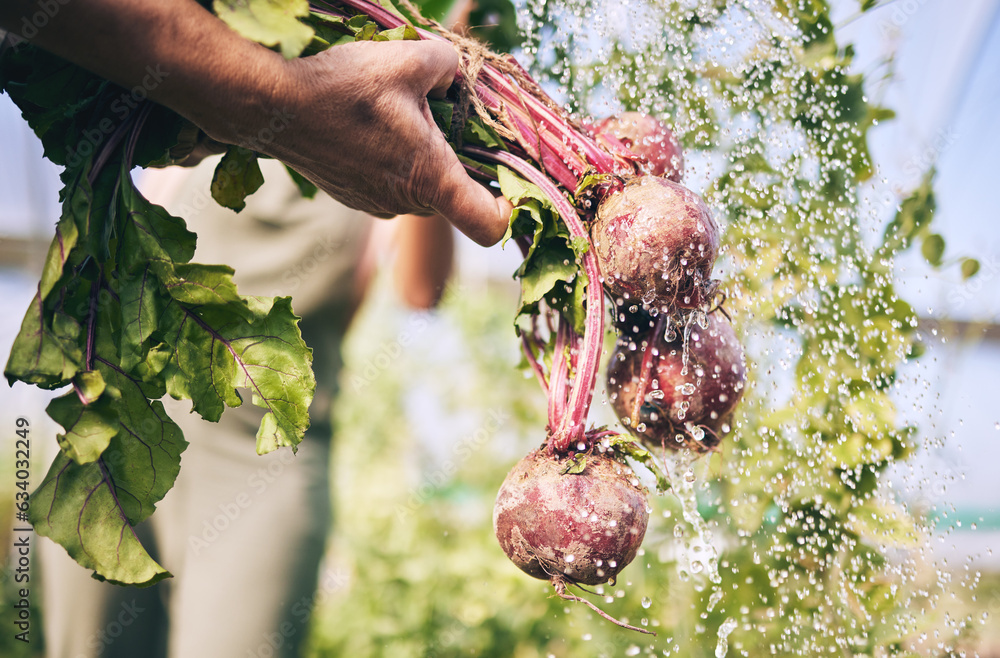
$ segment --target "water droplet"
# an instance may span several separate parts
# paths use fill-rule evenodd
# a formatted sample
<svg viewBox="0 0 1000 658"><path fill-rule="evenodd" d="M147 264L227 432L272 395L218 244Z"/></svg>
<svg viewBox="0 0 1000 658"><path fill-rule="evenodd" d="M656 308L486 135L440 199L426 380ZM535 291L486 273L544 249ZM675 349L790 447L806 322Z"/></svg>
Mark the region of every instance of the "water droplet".
<svg viewBox="0 0 1000 658"><path fill-rule="evenodd" d="M676 386L676 390L682 394L688 396L692 395L696 392L696 388L694 384L689 382Z"/></svg>
<svg viewBox="0 0 1000 658"><path fill-rule="evenodd" d="M641 603L642 607L647 609L651 606L652 600L648 597L643 597L641 601Z"/></svg>
<svg viewBox="0 0 1000 658"><path fill-rule="evenodd" d="M725 658L728 652L728 636L737 626L737 622L731 618L727 618L720 626L718 630L718 640L715 652L715 658Z"/></svg>

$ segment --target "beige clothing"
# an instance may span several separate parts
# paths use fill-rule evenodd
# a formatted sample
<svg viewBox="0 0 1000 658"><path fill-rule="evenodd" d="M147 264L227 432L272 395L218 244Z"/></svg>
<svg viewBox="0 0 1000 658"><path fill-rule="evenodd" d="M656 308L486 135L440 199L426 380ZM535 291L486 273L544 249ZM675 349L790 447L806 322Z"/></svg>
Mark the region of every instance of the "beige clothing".
<svg viewBox="0 0 1000 658"><path fill-rule="evenodd" d="M370 219L319 194L315 201L303 200L279 162L262 161L266 183L239 215L218 207L208 194L215 158L186 175L167 210L186 219L199 238L195 262L231 264L241 294L292 295L305 340L313 349L318 388L311 412L312 425L296 455L286 448L261 458L254 453L254 435L263 412L250 404L227 410L217 425L188 413L190 401L163 400L189 442L177 482L140 531L147 548L175 577L143 591L95 582L54 543L41 542L47 655L53 658L243 658L265 656L292 658L305 638L315 590L318 569L330 523L329 460L329 407L341 363L339 350L353 301L354 275L368 239Z"/></svg>

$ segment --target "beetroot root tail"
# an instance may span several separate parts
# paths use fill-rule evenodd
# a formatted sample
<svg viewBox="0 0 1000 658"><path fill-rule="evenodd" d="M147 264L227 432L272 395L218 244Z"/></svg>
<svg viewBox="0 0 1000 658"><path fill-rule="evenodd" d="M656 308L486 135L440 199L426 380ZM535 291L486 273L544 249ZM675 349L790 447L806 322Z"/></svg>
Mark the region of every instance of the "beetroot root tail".
<svg viewBox="0 0 1000 658"><path fill-rule="evenodd" d="M595 612L607 620L623 628L649 635L656 636L655 632L630 625L623 622L613 617L588 600L584 598L576 596L566 591L567 581L560 577L554 577L551 581L557 595L566 600L583 603L589 607Z"/></svg>

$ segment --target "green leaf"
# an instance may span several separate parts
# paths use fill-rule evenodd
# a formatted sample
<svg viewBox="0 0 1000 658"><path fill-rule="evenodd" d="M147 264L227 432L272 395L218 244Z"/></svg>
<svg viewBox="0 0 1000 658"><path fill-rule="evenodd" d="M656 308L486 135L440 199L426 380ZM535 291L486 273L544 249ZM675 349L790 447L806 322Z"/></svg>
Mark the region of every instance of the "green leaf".
<svg viewBox="0 0 1000 658"><path fill-rule="evenodd" d="M311 12L307 17L303 19L306 23L316 28L320 26L325 26L331 29L337 30L341 34L346 34L351 33L346 26L346 21L341 16L331 16L319 13Z"/></svg>
<svg viewBox="0 0 1000 658"><path fill-rule="evenodd" d="M539 252L537 256L525 262L528 266L521 276L521 305L525 306L536 303L541 300L560 283L572 282L579 270L571 249L564 247L563 249L551 248Z"/></svg>
<svg viewBox="0 0 1000 658"><path fill-rule="evenodd" d="M19 332L12 346L10 355L4 371L9 383L20 381L36 385L42 388L58 388L73 378L82 365L83 353L79 344L80 326L73 318L58 312L53 313L51 323L43 316L43 303L39 293L33 299L25 315Z"/></svg>
<svg viewBox="0 0 1000 658"><path fill-rule="evenodd" d="M155 506L172 487L180 468L180 456L187 444L180 429L167 415L161 402L148 399L145 385L104 358L98 358L96 366L109 386L119 390L122 396L115 404L121 426L121 430L101 458L112 478L115 488L120 492L127 492L127 496L118 495L121 507L130 523L134 525L146 519L153 513Z"/></svg>
<svg viewBox="0 0 1000 658"><path fill-rule="evenodd" d="M119 188L119 176L122 169L119 162L112 162L96 176L93 186L87 181L91 171L91 162L89 161L73 171L67 169L63 176L66 186L62 192L64 199L62 212L64 217L71 217L76 224L79 235L78 242L83 254L103 261L110 256L110 241L115 221L115 201Z"/></svg>
<svg viewBox="0 0 1000 658"><path fill-rule="evenodd" d="M369 17L363 14L359 14L348 19L347 26L352 29L355 35L362 30L368 25L373 24Z"/></svg>
<svg viewBox="0 0 1000 658"><path fill-rule="evenodd" d="M257 156L253 151L237 146L231 146L217 166L211 186L212 197L221 205L237 212L241 211L246 205L245 198L259 189L263 182L263 177L257 161Z"/></svg>
<svg viewBox="0 0 1000 658"><path fill-rule="evenodd" d="M74 379L74 386L76 394L83 404L88 405L93 403L100 399L107 388L106 384L100 372L95 370L79 372Z"/></svg>
<svg viewBox="0 0 1000 658"><path fill-rule="evenodd" d="M897 214L887 227L884 236L882 249L883 253L891 253L903 250L909 247L913 239L926 229L932 220L936 207L936 202L933 190L934 171L932 169L924 178L920 186L914 190L912 194L903 201Z"/></svg>
<svg viewBox="0 0 1000 658"><path fill-rule="evenodd" d="M493 129L487 126L476 116L467 120L463 135L463 141L469 144L482 146L486 148L498 148L506 150L503 142Z"/></svg>
<svg viewBox="0 0 1000 658"><path fill-rule="evenodd" d="M646 466L653 474L657 481L657 489L661 492L665 492L671 488L669 480L649 451L633 438L625 435L615 435L608 439L610 447L620 456L630 458Z"/></svg>
<svg viewBox="0 0 1000 658"><path fill-rule="evenodd" d="M131 525L122 512L117 499L117 488L111 483L110 476L99 460L83 466L77 464L60 452L56 457L43 481L30 498L29 520L38 534L48 537L65 548L70 556L83 567L93 570L96 578L117 584L145 586L151 585L171 575L152 559L140 543Z"/></svg>
<svg viewBox="0 0 1000 658"><path fill-rule="evenodd" d="M378 25L372 22L367 22L355 35L355 41L369 41L374 40L378 33Z"/></svg>
<svg viewBox="0 0 1000 658"><path fill-rule="evenodd" d="M81 400L76 390L51 401L46 410L49 416L65 428L65 434L57 434L56 438L63 453L78 465L94 462L108 446L111 440L119 431L120 427L117 414L113 405L120 395L116 389L104 387L102 379L101 392L96 399L86 404Z"/></svg>
<svg viewBox="0 0 1000 658"><path fill-rule="evenodd" d="M93 149L92 140L83 139L82 130L88 127L89 117L95 116L99 100L111 84L87 71L43 50L27 44L22 44L15 48L9 48L0 59L0 85L21 110L22 115L42 142L45 156L57 164L78 163L74 152L83 145Z"/></svg>
<svg viewBox="0 0 1000 658"><path fill-rule="evenodd" d="M978 260L973 258L963 258L961 262L961 271L963 280L967 280L976 275L980 269L980 264Z"/></svg>
<svg viewBox="0 0 1000 658"><path fill-rule="evenodd" d="M356 30L352 29L342 17L332 16L316 13L311 13L303 20L314 29L315 35L308 46L300 56L304 57L314 55L335 45L349 41L353 41Z"/></svg>
<svg viewBox="0 0 1000 658"><path fill-rule="evenodd" d="M581 453L574 456L566 467L561 473L562 475L580 474L585 470L587 461L587 455L582 453Z"/></svg>
<svg viewBox="0 0 1000 658"><path fill-rule="evenodd" d="M552 308L557 309L570 323L575 332L582 335L585 327L585 311L583 307L586 296L587 275L575 260L574 254L569 248L555 243L538 249L533 257L525 261L526 271L519 273L521 284L521 297L518 313L533 313L542 298Z"/></svg>
<svg viewBox="0 0 1000 658"><path fill-rule="evenodd" d="M454 113L454 103L446 100L432 99L428 99L428 104L437 126L445 136L450 136L452 128L452 121Z"/></svg>
<svg viewBox="0 0 1000 658"><path fill-rule="evenodd" d="M171 298L182 303L197 306L207 305L226 306L229 311L246 318L253 316L244 298L240 296L235 284L232 280L233 269L224 265L209 265L194 263L180 264L172 266L168 263L161 263L153 261L152 267Z"/></svg>
<svg viewBox="0 0 1000 658"><path fill-rule="evenodd" d="M570 241L570 245L572 250L577 257L582 257L590 250L590 243L588 238L581 236L575 236Z"/></svg>
<svg viewBox="0 0 1000 658"><path fill-rule="evenodd" d="M526 180L507 168L500 166L498 170L498 181L505 197L515 206L527 200L536 200L551 209L551 202L538 186Z"/></svg>
<svg viewBox="0 0 1000 658"><path fill-rule="evenodd" d="M130 180L131 165L166 161L183 121L166 108L153 107L141 132L126 136L117 147L103 151L101 171L92 170L95 155L124 119L112 103L122 103L124 90L27 44L0 54L0 82L44 141L49 157L68 166L63 172L62 211L35 296L26 313L4 371L8 379L55 389L72 382L73 390L51 401L46 410L61 426L59 455L31 500L30 519L39 533L53 538L98 578L120 583L150 584L170 575L145 552L132 529L149 516L175 481L186 442L156 397L188 388L196 378L203 387L219 386L217 393L198 388L195 403L215 414L213 403L240 404L237 388L250 388L254 402L268 409L257 438L260 452L298 443L308 424L308 408L314 387L310 351L302 341L289 300L245 299L238 294L229 266L192 264L197 239L181 219L142 198ZM263 182L255 153L233 148L225 154L212 193L235 208ZM306 2L220 1L235 22L259 16L261 8L281 12ZM256 28L281 32L280 21L266 20ZM180 366L209 365L182 377ZM292 17L292 32L313 33ZM304 195L316 192L305 180L299 182ZM178 315L191 327L178 330ZM280 39L283 52L295 40ZM399 37L413 37L412 31L401 30Z"/></svg>
<svg viewBox="0 0 1000 658"><path fill-rule="evenodd" d="M293 169L286 165L285 167L291 178L298 188L302 196L306 198L311 199L315 197L318 191L317 186Z"/></svg>
<svg viewBox="0 0 1000 658"><path fill-rule="evenodd" d="M383 30L376 35L373 40L378 41L418 40L421 39L415 28L409 24L386 30Z"/></svg>
<svg viewBox="0 0 1000 658"><path fill-rule="evenodd" d="M574 197L578 197L589 189L605 184L613 182L616 178L608 174L587 173L581 178L574 193Z"/></svg>
<svg viewBox="0 0 1000 658"><path fill-rule="evenodd" d="M195 252L196 235L186 228L184 221L167 213L163 208L150 203L129 184L123 187L122 201L124 210L130 220L124 230L124 240L139 247L122 254L124 269L130 276L123 277L121 294L128 305L123 307L126 332L130 332L133 327L139 330L138 337L127 333L126 339L134 349L152 333L149 323L157 314L156 299L161 298L164 305L170 298L192 305L231 305L232 310L248 318L250 314L232 279L233 269L223 265L206 265L188 262ZM160 293L157 281L166 292Z"/></svg>
<svg viewBox="0 0 1000 658"><path fill-rule="evenodd" d="M309 16L309 5L307 0L212 0L213 11L234 30L245 37L269 47L278 47L285 59L291 59L300 55L313 37L313 30L298 19Z"/></svg>
<svg viewBox="0 0 1000 658"><path fill-rule="evenodd" d="M159 280L154 276L151 265L147 265L135 275L126 275L122 277L119 287L119 295L122 315L121 328L121 365L126 371L130 371L144 359L143 346L158 326L161 307L163 303L162 298L167 293L161 292Z"/></svg>
<svg viewBox="0 0 1000 658"><path fill-rule="evenodd" d="M179 428L167 416L160 402L148 400L142 385L100 354L105 344L98 348L97 369L108 386L101 400L107 400L108 409L117 415L119 428L99 458L80 465L61 453L57 456L46 477L31 497L29 519L39 534L49 537L64 547L78 563L95 571L95 577L119 584L150 585L170 575L149 556L135 535L132 527L149 517L156 505L173 485L180 467L180 456L187 444ZM119 395L107 395L108 391L117 391ZM93 380L88 389L93 392Z"/></svg>
<svg viewBox="0 0 1000 658"><path fill-rule="evenodd" d="M497 167L497 173L502 193L515 206L507 232L502 241L503 245L512 237L531 236L532 241L524 260L515 275L521 283L521 298L515 324L522 314L535 312L539 301L544 299L548 305L562 313L572 324L575 331L582 334L585 320L584 301L587 278L578 258L590 248L586 240L571 240L565 227L549 200L540 188L503 167Z"/></svg>
<svg viewBox="0 0 1000 658"><path fill-rule="evenodd" d="M945 249L945 242L942 236L938 234L929 234L924 239L921 248L921 252L926 261L933 266L938 267L942 264L942 260Z"/></svg>
<svg viewBox="0 0 1000 658"><path fill-rule="evenodd" d="M159 104L151 104L148 116L138 137L130 164L134 167L162 166L173 163L169 153L178 143L182 130L191 125L188 121L173 111ZM148 77L143 79L145 85L147 81L151 87L159 85L167 76L167 72L157 67L150 66L146 68Z"/></svg>
<svg viewBox="0 0 1000 658"><path fill-rule="evenodd" d="M316 383L311 370L311 352L303 342L288 298L267 299L249 296L246 300L256 320L248 322L228 306L204 307L196 311L177 303L171 304L164 313L164 332L173 352L171 362L164 371L169 392L174 398L192 398L194 409L207 420L218 420L226 405L234 407L243 403L236 388L246 388L251 392L253 404L267 410L257 435L257 452L263 454L282 446L295 446L300 442L308 423L308 409Z"/></svg>
<svg viewBox="0 0 1000 658"><path fill-rule="evenodd" d="M921 541L921 537L913 520L905 510L894 504L869 501L855 507L850 513L848 525L851 530L880 544L898 547L917 547Z"/></svg>
<svg viewBox="0 0 1000 658"><path fill-rule="evenodd" d="M70 256L71 252L76 245L79 232L72 217L63 214L56 226L56 234L51 243L43 268L39 289L40 298L44 301L62 277L64 267Z"/></svg>

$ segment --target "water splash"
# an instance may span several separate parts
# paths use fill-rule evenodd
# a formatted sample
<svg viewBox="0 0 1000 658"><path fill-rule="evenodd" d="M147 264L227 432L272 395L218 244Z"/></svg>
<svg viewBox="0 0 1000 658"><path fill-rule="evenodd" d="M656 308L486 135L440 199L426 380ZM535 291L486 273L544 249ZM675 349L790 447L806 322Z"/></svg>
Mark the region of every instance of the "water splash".
<svg viewBox="0 0 1000 658"><path fill-rule="evenodd" d="M696 486L698 480L694 471L694 465L697 455L684 450L667 455L663 462L671 485L671 492L680 504L682 522L674 526L674 536L681 540L683 548L679 555L678 566L678 573L682 580L694 578L696 589L703 591L706 581L711 589L710 600L711 609L722 599L721 578L718 569L718 550L715 545L713 535L698 509Z"/></svg>
<svg viewBox="0 0 1000 658"><path fill-rule="evenodd" d="M728 636L737 626L737 622L731 618L727 618L720 626L718 630L718 639L715 650L715 658L725 658L728 652Z"/></svg>

